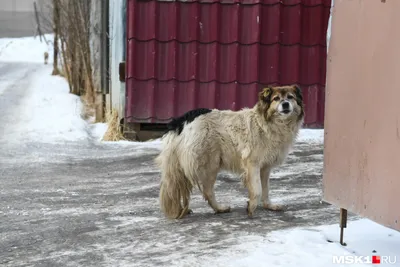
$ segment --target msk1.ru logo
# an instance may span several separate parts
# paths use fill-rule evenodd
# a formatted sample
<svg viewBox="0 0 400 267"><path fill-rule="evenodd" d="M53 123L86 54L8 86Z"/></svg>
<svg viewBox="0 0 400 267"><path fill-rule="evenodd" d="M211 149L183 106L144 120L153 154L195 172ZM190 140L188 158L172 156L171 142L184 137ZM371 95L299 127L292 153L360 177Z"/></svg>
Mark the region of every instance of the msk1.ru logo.
<svg viewBox="0 0 400 267"><path fill-rule="evenodd" d="M343 255L341 256L333 256L333 263L336 264L394 264L398 261L397 260L396 256L380 256L376 255L370 256L363 256L347 255Z"/></svg>

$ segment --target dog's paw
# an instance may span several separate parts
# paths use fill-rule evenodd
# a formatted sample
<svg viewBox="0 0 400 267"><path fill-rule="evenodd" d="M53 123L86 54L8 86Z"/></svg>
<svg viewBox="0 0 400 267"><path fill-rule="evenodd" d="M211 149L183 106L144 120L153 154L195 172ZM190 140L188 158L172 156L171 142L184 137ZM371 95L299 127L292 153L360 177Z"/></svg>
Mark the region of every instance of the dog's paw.
<svg viewBox="0 0 400 267"><path fill-rule="evenodd" d="M253 214L256 208L257 207L255 207L251 209L250 209L249 205L250 207L250 201L247 201L247 204L246 211L249 218L253 218Z"/></svg>
<svg viewBox="0 0 400 267"><path fill-rule="evenodd" d="M253 212L249 210L249 206L248 204L246 209L248 217L249 218L253 218ZM249 202L248 203L249 205Z"/></svg>
<svg viewBox="0 0 400 267"><path fill-rule="evenodd" d="M221 206L216 212L215 210L215 214L226 213L227 213L231 212L231 208L228 206Z"/></svg>
<svg viewBox="0 0 400 267"><path fill-rule="evenodd" d="M265 204L263 205L265 209L273 211L283 211L285 208L285 206L280 204L267 203L263 203Z"/></svg>
<svg viewBox="0 0 400 267"><path fill-rule="evenodd" d="M180 215L175 219L181 219L185 216L190 214L194 212L193 211L187 207L182 209Z"/></svg>

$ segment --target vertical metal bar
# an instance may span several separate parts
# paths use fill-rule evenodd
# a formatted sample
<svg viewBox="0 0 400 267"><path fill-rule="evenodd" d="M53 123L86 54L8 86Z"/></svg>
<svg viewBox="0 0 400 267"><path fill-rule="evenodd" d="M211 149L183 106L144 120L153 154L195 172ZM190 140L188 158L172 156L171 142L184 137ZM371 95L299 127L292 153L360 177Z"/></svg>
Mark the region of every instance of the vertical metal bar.
<svg viewBox="0 0 400 267"><path fill-rule="evenodd" d="M347 210L342 208L340 210L340 244L344 246L346 246L346 243L343 242L344 228L348 227L347 226Z"/></svg>
<svg viewBox="0 0 400 267"><path fill-rule="evenodd" d="M101 36L101 71L102 69L101 78L101 82L102 90L103 94L108 94L109 92L109 36L109 2L108 0L105 0L101 1L101 29L102 27Z"/></svg>

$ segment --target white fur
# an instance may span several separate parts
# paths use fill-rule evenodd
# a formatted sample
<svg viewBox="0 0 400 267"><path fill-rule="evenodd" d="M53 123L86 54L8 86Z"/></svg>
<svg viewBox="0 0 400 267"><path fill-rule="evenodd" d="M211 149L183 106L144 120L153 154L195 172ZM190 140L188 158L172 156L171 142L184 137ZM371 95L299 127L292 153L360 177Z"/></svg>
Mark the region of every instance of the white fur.
<svg viewBox="0 0 400 267"><path fill-rule="evenodd" d="M192 122L185 125L181 134L171 131L166 134L163 139L163 148L156 160L162 172L160 195L160 204L162 210L168 218L180 218L189 212L189 204L190 194L194 186L198 186L206 200L216 213L230 212L230 207L221 205L217 202L214 192L214 186L218 172L224 170L240 175L249 192L248 215L251 217L261 199L265 208L276 210L281 209L279 205L272 204L269 197L269 175L272 168L281 164L284 160L298 133L303 121L303 115L299 116L301 108L293 100L290 107L294 110L289 114L280 114L278 105L268 105L264 110L260 104L251 109L247 108L236 112L216 110L198 117ZM269 121L266 120L264 114L272 111L273 115Z"/></svg>

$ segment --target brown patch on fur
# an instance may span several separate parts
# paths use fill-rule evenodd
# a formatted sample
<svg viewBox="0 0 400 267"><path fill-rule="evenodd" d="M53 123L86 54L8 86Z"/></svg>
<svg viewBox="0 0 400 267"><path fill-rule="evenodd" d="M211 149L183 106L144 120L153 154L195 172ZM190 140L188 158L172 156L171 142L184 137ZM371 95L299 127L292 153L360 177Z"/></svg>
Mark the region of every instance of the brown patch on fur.
<svg viewBox="0 0 400 267"><path fill-rule="evenodd" d="M287 86L265 87L259 94L259 100L257 104L257 111L264 116L266 121L271 121L276 113L279 104L281 100L286 100L292 103L293 106L298 106L299 108L298 112L299 112L298 120L303 119L304 115L304 110L302 94L301 89L298 85L291 85Z"/></svg>
<svg viewBox="0 0 400 267"><path fill-rule="evenodd" d="M293 85L293 89L296 96L296 100L297 104L301 109L299 119L303 119L304 115L304 104L302 95L302 91L299 85Z"/></svg>
<svg viewBox="0 0 400 267"><path fill-rule="evenodd" d="M265 87L259 94L259 100L257 104L257 111L264 116L266 121L269 121L270 117L270 113L264 111L268 111L271 103L271 96L273 92L274 89L271 87Z"/></svg>

